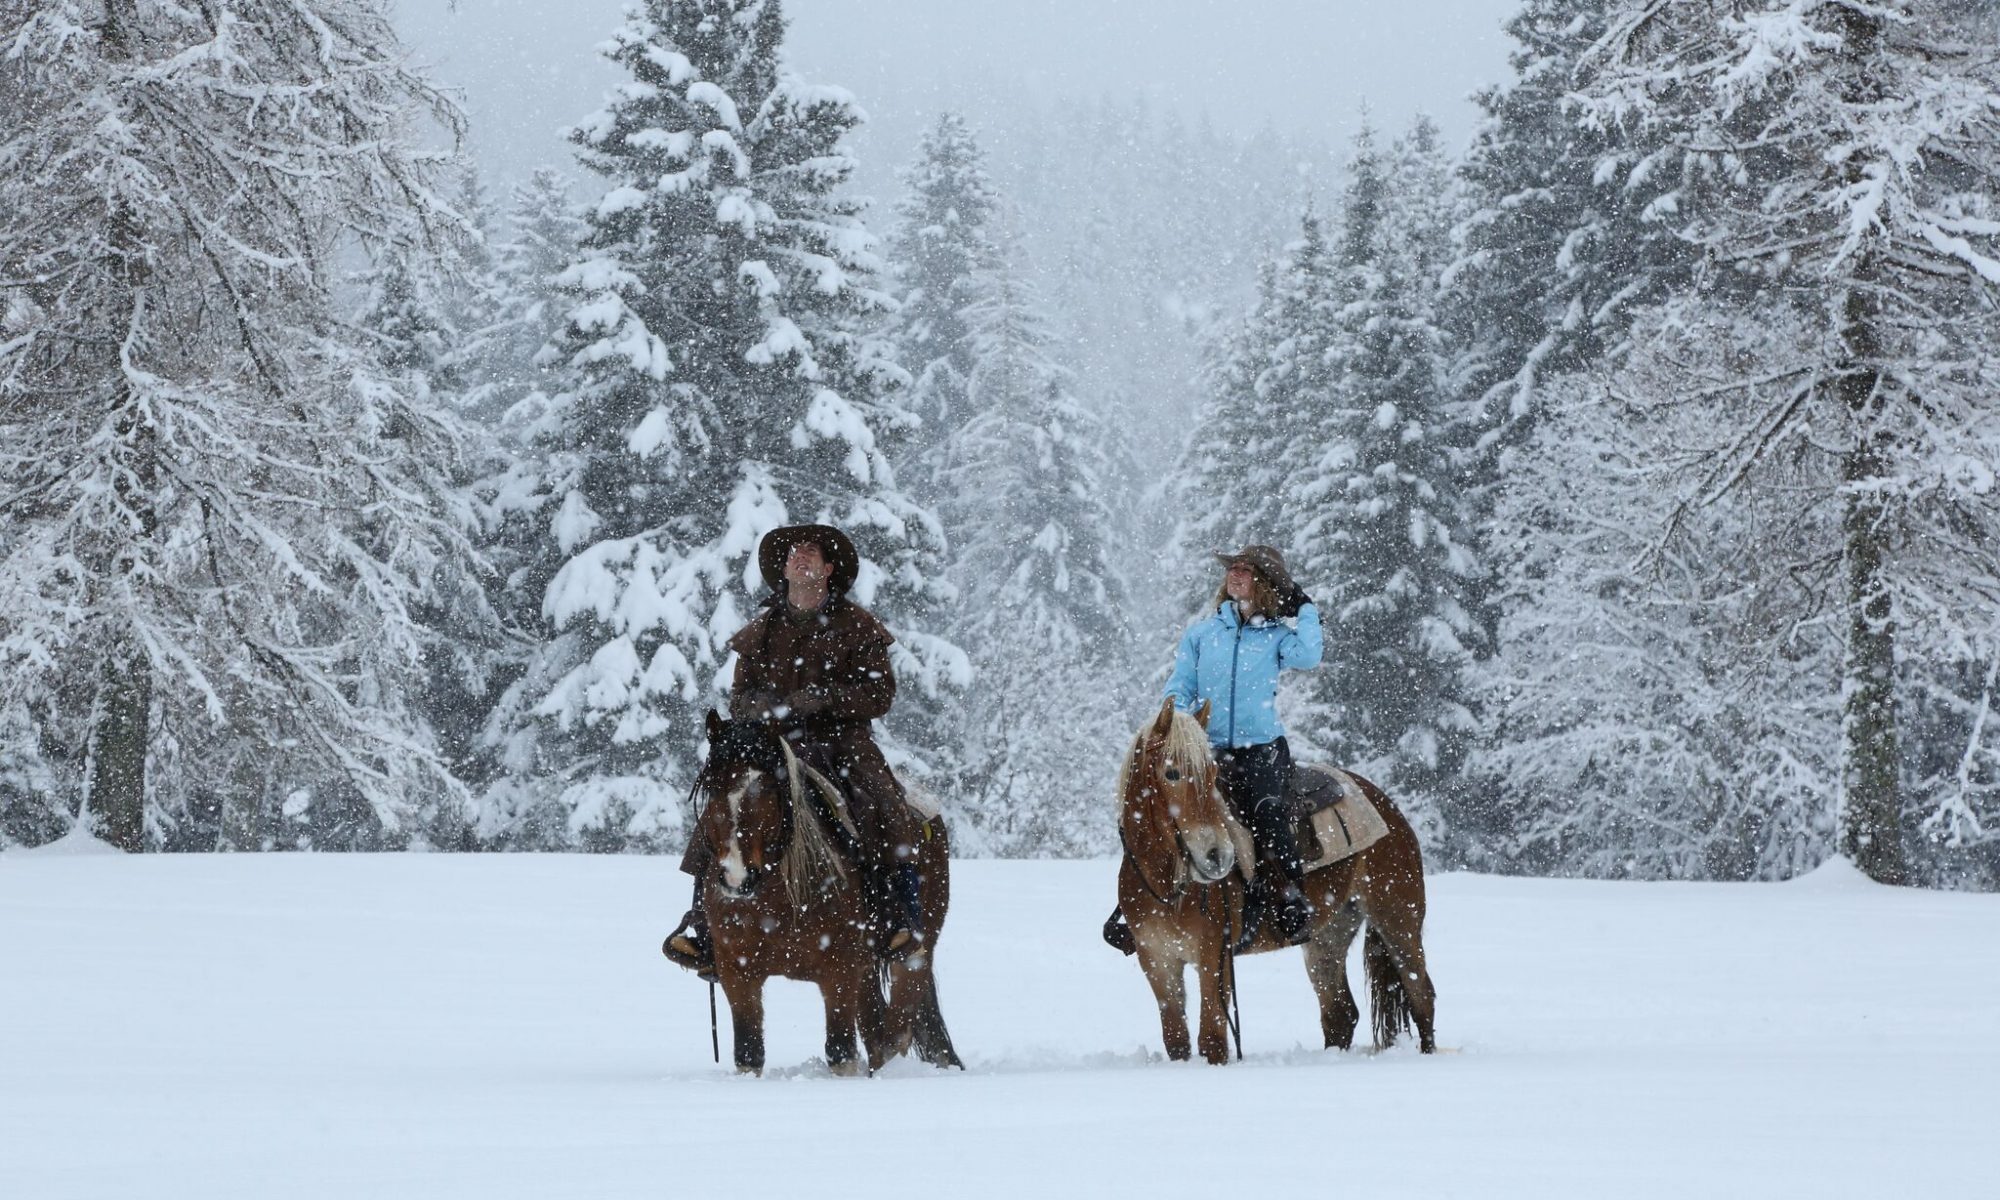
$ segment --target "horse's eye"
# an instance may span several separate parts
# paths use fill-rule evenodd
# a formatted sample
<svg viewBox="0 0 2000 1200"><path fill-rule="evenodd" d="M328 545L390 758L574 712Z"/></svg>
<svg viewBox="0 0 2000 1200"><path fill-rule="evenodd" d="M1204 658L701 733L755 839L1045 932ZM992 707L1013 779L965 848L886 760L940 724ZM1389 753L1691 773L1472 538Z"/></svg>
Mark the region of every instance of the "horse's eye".
<svg viewBox="0 0 2000 1200"><path fill-rule="evenodd" d="M1169 768L1163 773L1166 780L1172 782L1178 782L1182 777L1180 772L1177 769Z"/></svg>

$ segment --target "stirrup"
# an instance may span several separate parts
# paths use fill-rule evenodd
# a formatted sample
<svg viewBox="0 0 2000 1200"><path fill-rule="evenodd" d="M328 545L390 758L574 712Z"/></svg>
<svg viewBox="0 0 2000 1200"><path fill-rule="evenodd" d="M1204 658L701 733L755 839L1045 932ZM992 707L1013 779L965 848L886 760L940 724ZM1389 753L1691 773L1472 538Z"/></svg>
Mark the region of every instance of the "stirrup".
<svg viewBox="0 0 2000 1200"><path fill-rule="evenodd" d="M1119 950L1123 955L1130 956L1136 953L1136 941L1129 924L1124 920L1121 910L1115 909L1102 926L1102 939L1113 948Z"/></svg>
<svg viewBox="0 0 2000 1200"><path fill-rule="evenodd" d="M692 909L678 927L662 942L662 954L676 965L695 972L704 981L717 983L712 944L704 923Z"/></svg>
<svg viewBox="0 0 2000 1200"><path fill-rule="evenodd" d="M1278 931L1288 945L1296 946L1305 944L1313 938L1312 922L1314 911L1310 901L1301 895L1293 899L1281 902L1276 913Z"/></svg>

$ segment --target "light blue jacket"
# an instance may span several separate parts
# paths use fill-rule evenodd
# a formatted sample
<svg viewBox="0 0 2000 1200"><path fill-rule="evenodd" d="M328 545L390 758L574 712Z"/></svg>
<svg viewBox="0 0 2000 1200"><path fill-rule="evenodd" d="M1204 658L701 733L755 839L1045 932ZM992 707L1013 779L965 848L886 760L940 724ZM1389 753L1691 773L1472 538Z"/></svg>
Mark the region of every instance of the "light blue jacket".
<svg viewBox="0 0 2000 1200"><path fill-rule="evenodd" d="M1279 672L1286 669L1312 669L1321 663L1323 644L1319 615L1314 604L1303 605L1295 620L1274 621L1259 617L1242 623L1235 603L1224 602L1214 614L1194 624L1181 639L1165 692L1181 710L1193 710L1205 698L1213 706L1207 728L1211 744L1218 748L1251 746L1269 742L1285 734L1275 708Z"/></svg>

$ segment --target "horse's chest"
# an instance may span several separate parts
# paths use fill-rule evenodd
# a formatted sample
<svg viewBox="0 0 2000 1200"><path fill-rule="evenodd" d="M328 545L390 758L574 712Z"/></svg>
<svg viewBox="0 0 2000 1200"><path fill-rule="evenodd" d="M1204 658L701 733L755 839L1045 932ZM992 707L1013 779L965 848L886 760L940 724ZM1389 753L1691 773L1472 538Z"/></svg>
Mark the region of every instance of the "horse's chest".
<svg viewBox="0 0 2000 1200"><path fill-rule="evenodd" d="M841 906L835 905L826 909L805 912L759 909L717 913L710 920L718 958L728 958L740 971L759 976L779 976L809 982L816 981L836 962L846 958L846 948L837 944L837 932L857 925L861 914L837 911Z"/></svg>

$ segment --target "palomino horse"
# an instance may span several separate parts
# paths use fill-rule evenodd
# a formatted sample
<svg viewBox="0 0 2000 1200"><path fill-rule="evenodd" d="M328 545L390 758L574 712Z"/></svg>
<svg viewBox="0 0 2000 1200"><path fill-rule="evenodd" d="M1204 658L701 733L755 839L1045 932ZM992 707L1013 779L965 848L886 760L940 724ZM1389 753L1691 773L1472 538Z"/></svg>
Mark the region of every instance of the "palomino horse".
<svg viewBox="0 0 2000 1200"><path fill-rule="evenodd" d="M915 1043L920 1058L940 1066L960 1066L941 1016L931 962L948 904L948 844L941 819L931 819L914 851L919 884L921 948L885 966L873 950L873 918L863 895L860 870L839 847L852 830L830 824L842 821L832 783L798 759L772 726L758 721L724 721L713 712L708 715L709 758L700 783L707 800L695 836L706 839L714 862L703 884L718 979L731 1009L736 1069L760 1074L765 1061L763 991L766 979L779 976L818 984L825 1002L827 1063L836 1073L855 1074L857 1026L871 1073ZM881 983L885 971L890 989L885 1000Z"/></svg>
<svg viewBox="0 0 2000 1200"><path fill-rule="evenodd" d="M1157 718L1138 731L1121 772L1121 838L1125 851L1119 874L1119 902L1136 940L1138 957L1158 1002L1166 1051L1176 1061L1190 1058L1184 984L1184 969L1193 966L1200 984L1199 1050L1210 1064L1228 1062L1228 1004L1234 980L1230 949L1240 934L1246 884L1238 864L1249 866L1252 856L1249 836L1231 815L1219 793L1206 730L1209 708L1205 701L1192 717L1167 700ZM1378 787L1354 777L1387 825L1388 834L1359 854L1306 875L1305 890L1315 909L1313 935L1305 947L1306 969L1319 1001L1325 1046L1349 1049L1360 1014L1345 973L1346 952L1365 919L1368 929L1364 958L1370 989L1374 1045L1384 1049L1414 1021L1422 1052L1433 1053L1435 994L1420 938L1426 900L1419 843L1408 822ZM1279 949L1284 945L1268 927L1259 932L1250 953Z"/></svg>

